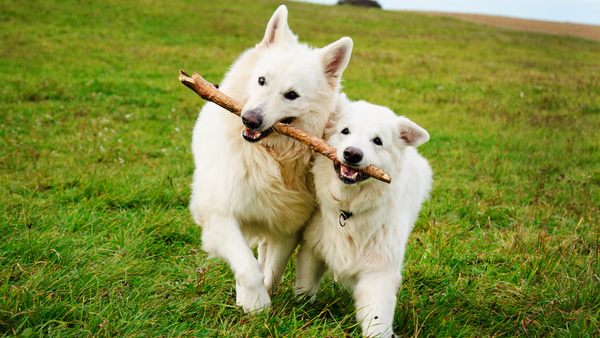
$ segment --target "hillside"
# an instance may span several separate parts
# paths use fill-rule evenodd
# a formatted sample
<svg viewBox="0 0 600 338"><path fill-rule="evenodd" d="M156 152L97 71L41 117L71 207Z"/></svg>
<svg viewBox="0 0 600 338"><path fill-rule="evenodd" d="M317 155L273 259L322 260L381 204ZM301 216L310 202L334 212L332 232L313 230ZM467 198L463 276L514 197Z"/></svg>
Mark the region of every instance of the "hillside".
<svg viewBox="0 0 600 338"><path fill-rule="evenodd" d="M538 32L543 33L557 35L565 35L595 40L600 40L600 26L570 23L564 22L555 22L514 18L510 17L461 13L435 12L414 12L418 14L425 14L435 16L451 17L463 20L499 27L522 31Z"/></svg>

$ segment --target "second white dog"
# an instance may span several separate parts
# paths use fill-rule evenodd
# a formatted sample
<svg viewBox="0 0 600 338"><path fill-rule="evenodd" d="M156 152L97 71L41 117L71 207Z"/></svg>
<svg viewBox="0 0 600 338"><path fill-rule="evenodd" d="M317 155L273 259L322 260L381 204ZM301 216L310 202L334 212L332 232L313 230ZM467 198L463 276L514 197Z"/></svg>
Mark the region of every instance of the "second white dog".
<svg viewBox="0 0 600 338"><path fill-rule="evenodd" d="M428 132L405 117L398 117L389 109L362 101L350 102L342 94L337 112L325 134L330 144L336 148L338 158L343 159L344 165L335 165L322 155L318 157L313 169L319 208L306 229L297 258L296 294L315 295L322 277L328 266L337 276L338 280L353 291L358 318L365 336L389 337L393 335L392 328L397 292L401 282L401 271L406 244L423 202L428 196L432 181L432 171L426 160L418 154L415 147L429 140ZM370 164L376 165L389 173L393 179L390 185L365 176L350 167L364 167Z"/></svg>

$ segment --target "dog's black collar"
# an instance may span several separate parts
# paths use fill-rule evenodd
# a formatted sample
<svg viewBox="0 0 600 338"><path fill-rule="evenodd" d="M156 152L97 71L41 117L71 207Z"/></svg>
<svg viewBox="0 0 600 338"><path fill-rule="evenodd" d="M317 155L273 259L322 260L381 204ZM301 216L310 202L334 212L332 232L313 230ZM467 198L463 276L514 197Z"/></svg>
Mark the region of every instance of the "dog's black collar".
<svg viewBox="0 0 600 338"><path fill-rule="evenodd" d="M340 210L339 223L341 227L344 227L346 224L347 219L351 217L353 214L350 212L342 210Z"/></svg>

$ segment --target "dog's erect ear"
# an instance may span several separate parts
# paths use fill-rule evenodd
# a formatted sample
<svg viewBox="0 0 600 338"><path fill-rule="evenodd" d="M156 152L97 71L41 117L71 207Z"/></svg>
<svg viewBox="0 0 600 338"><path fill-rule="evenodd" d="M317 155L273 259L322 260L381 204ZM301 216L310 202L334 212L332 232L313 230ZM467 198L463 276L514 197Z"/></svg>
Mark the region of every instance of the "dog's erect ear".
<svg viewBox="0 0 600 338"><path fill-rule="evenodd" d="M351 105L352 101L350 101L345 93L340 93L339 97L338 98L338 108L340 111L340 113L344 113L350 110L351 110Z"/></svg>
<svg viewBox="0 0 600 338"><path fill-rule="evenodd" d="M328 121L326 125L326 130L324 136L325 139L328 139L336 131L333 129L344 114L351 110L351 101L347 97L345 93L341 93L338 97L335 107L333 111L330 115Z"/></svg>
<svg viewBox="0 0 600 338"><path fill-rule="evenodd" d="M401 116L397 118L396 126L399 133L400 137L408 146L412 146L416 147L428 141L430 137L427 131L405 117Z"/></svg>
<svg viewBox="0 0 600 338"><path fill-rule="evenodd" d="M266 29L265 35L263 39L257 46L262 47L276 44L288 41L297 41L297 38L292 32L289 28L287 21L288 13L286 5L281 5L274 13L269 22Z"/></svg>
<svg viewBox="0 0 600 338"><path fill-rule="evenodd" d="M329 84L334 88L339 84L342 74L349 62L353 45L352 39L348 37L345 37L327 46L322 49L322 59L324 72Z"/></svg>

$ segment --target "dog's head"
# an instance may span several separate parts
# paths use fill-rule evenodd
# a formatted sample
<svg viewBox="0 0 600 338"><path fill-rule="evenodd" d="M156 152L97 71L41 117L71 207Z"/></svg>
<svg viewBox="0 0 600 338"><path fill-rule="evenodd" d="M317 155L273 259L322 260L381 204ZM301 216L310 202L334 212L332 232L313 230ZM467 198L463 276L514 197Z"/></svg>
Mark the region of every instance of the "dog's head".
<svg viewBox="0 0 600 338"><path fill-rule="evenodd" d="M354 169L374 165L390 173L399 172L403 156L403 150L409 146L415 147L428 141L430 136L427 131L405 117L396 115L388 108L368 103L364 101L350 102L342 93L338 104L337 111L331 118L326 134L327 141L337 149L337 156L343 164L333 164L339 180L346 185L355 185L368 179L367 176Z"/></svg>
<svg viewBox="0 0 600 338"><path fill-rule="evenodd" d="M353 45L351 38L345 37L321 49L313 49L297 42L297 38L290 30L287 23L287 8L282 5L273 15L267 26L266 32L262 42L257 45L255 50L260 52L246 86L247 100L242 110L242 120L245 128L242 133L243 138L250 142L256 142L263 139L271 133L273 125L278 122L290 123L313 133L322 134L327 119L334 106L339 90L340 78L349 61Z"/></svg>

